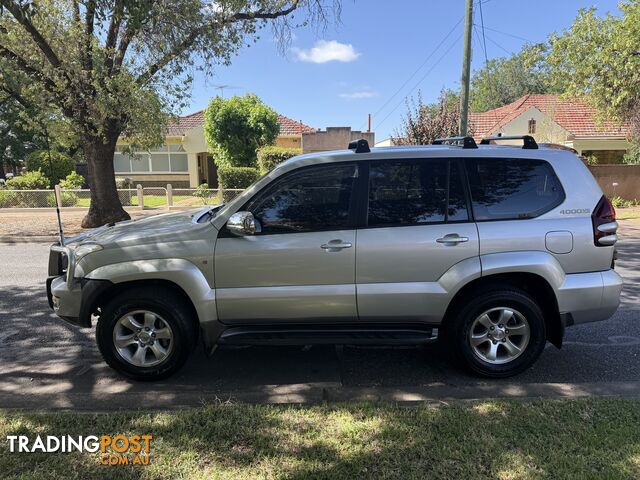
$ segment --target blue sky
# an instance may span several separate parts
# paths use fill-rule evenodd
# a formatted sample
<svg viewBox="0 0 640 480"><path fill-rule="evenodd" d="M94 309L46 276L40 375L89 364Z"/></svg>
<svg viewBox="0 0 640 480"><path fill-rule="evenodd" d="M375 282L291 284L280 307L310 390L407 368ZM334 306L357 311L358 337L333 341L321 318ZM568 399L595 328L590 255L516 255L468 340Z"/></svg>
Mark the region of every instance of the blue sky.
<svg viewBox="0 0 640 480"><path fill-rule="evenodd" d="M189 113L205 107L210 98L220 93L216 86L229 85L224 91L224 97L253 92L278 112L316 128L331 126L350 126L354 129L366 129L367 113L373 114L372 125L377 141L392 135L400 124L405 108L405 97L421 91L425 101L433 101L443 87L458 88L461 68L464 0L435 1L421 0L343 0L342 24L329 26L325 32L309 28L295 30L291 46L283 56L268 30L263 31L260 41L250 48L243 48L229 67L217 67L213 76L196 75L191 104L183 113ZM510 52L517 52L526 41L541 42L551 33L569 27L580 8L595 5L601 14L609 11L617 13L617 0L539 0L533 1L511 0L484 0L482 5L488 58L506 56ZM473 37L473 69L480 68L485 60L479 28ZM476 4L474 23L480 26L480 11Z"/></svg>

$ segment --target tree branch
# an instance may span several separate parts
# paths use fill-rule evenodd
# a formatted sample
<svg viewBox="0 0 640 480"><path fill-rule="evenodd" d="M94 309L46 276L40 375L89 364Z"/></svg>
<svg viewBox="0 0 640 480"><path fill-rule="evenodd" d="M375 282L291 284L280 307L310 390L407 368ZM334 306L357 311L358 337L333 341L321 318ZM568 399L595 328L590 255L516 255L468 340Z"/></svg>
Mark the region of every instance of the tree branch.
<svg viewBox="0 0 640 480"><path fill-rule="evenodd" d="M96 4L96 0L89 0L86 5L85 20L85 41L83 53L83 68L89 75L93 67L92 46L94 28L94 24Z"/></svg>
<svg viewBox="0 0 640 480"><path fill-rule="evenodd" d="M253 21L263 19L274 19L285 16L290 14L298 8L300 0L292 0L291 6L283 10L272 12L259 11L253 12L239 12L224 20L221 24L205 25L195 29L180 42L174 46L171 50L154 63L142 74L136 80L137 85L143 85L149 81L156 73L167 65L174 59L193 45L199 37L209 29L214 28L220 25L229 24L238 21Z"/></svg>
<svg viewBox="0 0 640 480"><path fill-rule="evenodd" d="M48 43L25 14L20 5L13 0L0 0L0 5L6 8L18 22L29 34L51 65L55 68L61 68L61 62L59 58Z"/></svg>

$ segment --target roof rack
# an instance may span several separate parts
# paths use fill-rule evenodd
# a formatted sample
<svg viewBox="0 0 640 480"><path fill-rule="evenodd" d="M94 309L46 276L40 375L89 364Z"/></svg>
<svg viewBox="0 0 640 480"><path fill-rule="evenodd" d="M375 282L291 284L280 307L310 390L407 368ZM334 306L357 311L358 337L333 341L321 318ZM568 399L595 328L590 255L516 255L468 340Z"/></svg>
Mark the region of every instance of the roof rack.
<svg viewBox="0 0 640 480"><path fill-rule="evenodd" d="M354 153L368 153L370 152L370 148L367 140L365 139L359 139L357 140L351 141L348 146L348 149L354 151Z"/></svg>
<svg viewBox="0 0 640 480"><path fill-rule="evenodd" d="M456 137L437 138L431 143L434 145L451 144L462 143L462 148L467 149L473 149L478 148L476 143L473 137L467 136L460 136Z"/></svg>
<svg viewBox="0 0 640 480"><path fill-rule="evenodd" d="M509 140L523 140L523 149L538 149L538 145L533 137L529 135L524 135L522 136L495 136L483 138L480 143L482 145L489 145L492 141Z"/></svg>

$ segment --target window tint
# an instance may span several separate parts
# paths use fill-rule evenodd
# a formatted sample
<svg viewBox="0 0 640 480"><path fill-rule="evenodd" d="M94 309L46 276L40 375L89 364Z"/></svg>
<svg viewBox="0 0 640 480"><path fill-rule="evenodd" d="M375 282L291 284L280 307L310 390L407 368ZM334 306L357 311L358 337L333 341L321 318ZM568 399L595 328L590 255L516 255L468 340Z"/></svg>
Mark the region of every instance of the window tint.
<svg viewBox="0 0 640 480"><path fill-rule="evenodd" d="M349 227L349 213L353 190L357 175L357 167L353 165L332 164L302 169L286 175L281 180L277 180L247 204L246 210L251 211L261 223L263 233L282 233L340 229Z"/></svg>
<svg viewBox="0 0 640 480"><path fill-rule="evenodd" d="M456 163L444 160L414 160L375 162L371 164L369 176L369 195L368 226L403 225L411 225L451 221L468 221L468 214L459 169Z"/></svg>
<svg viewBox="0 0 640 480"><path fill-rule="evenodd" d="M466 161L474 212L476 220L500 220L530 218L538 216L558 206L564 199L564 192L559 181L550 165L546 161L526 159L469 159Z"/></svg>

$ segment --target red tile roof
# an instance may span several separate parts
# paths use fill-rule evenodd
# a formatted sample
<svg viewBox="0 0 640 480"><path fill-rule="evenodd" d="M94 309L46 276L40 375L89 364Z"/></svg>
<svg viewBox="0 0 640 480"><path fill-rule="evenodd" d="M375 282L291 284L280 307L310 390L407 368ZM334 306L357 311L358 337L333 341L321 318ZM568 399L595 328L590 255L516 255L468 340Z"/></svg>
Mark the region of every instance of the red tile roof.
<svg viewBox="0 0 640 480"><path fill-rule="evenodd" d="M578 100L564 100L556 95L542 94L528 94L510 104L482 113L470 113L469 121L475 138L497 134L500 129L532 107L547 115L576 138L611 137L625 138L629 134L630 128L629 123L619 123L612 121L597 122L594 110Z"/></svg>
<svg viewBox="0 0 640 480"><path fill-rule="evenodd" d="M191 129L203 125L204 121L204 111L203 110L184 116L178 117L175 121L170 123L167 128L167 135L172 136L181 136ZM278 121L280 124L280 135L300 135L304 133L314 132L318 130L304 124L300 121L296 121L282 115L278 115Z"/></svg>

